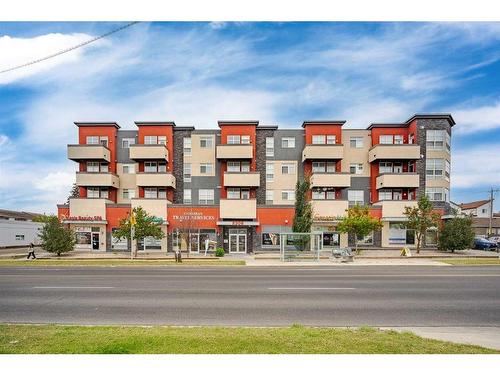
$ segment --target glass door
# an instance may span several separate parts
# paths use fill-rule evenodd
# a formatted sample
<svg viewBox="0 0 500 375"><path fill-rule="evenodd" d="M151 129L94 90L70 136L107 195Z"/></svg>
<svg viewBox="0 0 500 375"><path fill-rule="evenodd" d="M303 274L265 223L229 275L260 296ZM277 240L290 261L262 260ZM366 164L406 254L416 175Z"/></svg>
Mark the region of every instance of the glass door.
<svg viewBox="0 0 500 375"><path fill-rule="evenodd" d="M229 253L246 253L247 249L247 234L246 229L229 229Z"/></svg>

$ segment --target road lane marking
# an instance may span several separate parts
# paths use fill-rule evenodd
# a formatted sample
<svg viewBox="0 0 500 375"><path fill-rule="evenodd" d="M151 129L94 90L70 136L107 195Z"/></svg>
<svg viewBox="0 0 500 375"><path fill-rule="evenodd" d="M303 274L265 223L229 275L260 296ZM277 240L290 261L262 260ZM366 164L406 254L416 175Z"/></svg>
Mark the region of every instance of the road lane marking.
<svg viewBox="0 0 500 375"><path fill-rule="evenodd" d="M33 287L33 289L113 289L116 287L100 286L53 286L35 286L37 287Z"/></svg>
<svg viewBox="0 0 500 375"><path fill-rule="evenodd" d="M317 287L319 288L313 287L308 287L310 288L304 287L295 288L291 287L285 287L283 288L266 288L269 290L348 290L357 289L355 288L323 288Z"/></svg>

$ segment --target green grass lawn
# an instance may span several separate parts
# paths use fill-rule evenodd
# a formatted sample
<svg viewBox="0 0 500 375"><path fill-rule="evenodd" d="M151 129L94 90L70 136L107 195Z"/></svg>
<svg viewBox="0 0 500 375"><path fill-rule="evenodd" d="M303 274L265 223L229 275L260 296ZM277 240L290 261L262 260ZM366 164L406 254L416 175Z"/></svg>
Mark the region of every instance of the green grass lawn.
<svg viewBox="0 0 500 375"><path fill-rule="evenodd" d="M445 259L435 259L438 261L453 265L458 265L456 266L463 265L500 265L500 258L488 258L484 259L478 258L463 258L449 259L443 258Z"/></svg>
<svg viewBox="0 0 500 375"><path fill-rule="evenodd" d="M226 266L245 265L245 260L233 260L211 259L206 260L194 259L183 259L182 263L175 263L174 259L156 260L144 260L138 259L134 260L120 259L84 259L80 260L64 259L44 259L28 260L24 259L20 260L6 259L2 259L0 262L0 267L3 266L41 267L48 266L193 266Z"/></svg>
<svg viewBox="0 0 500 375"><path fill-rule="evenodd" d="M315 328L296 326L285 328L240 328L218 327L186 327L86 326L36 325L0 325L0 353L33 353L46 354L73 353L117 354L121 353L158 354L240 354L251 353L255 354L346 353L388 353L416 354L433 353L445 354L500 353L496 351L475 346L450 343L436 340L422 338L411 333L381 330L370 328L351 329L333 328Z"/></svg>

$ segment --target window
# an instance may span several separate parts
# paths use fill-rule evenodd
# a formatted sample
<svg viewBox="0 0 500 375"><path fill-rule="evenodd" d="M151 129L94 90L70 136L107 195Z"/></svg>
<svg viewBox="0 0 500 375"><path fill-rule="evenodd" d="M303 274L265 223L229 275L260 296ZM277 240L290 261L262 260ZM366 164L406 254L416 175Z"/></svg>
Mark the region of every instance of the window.
<svg viewBox="0 0 500 375"><path fill-rule="evenodd" d="M236 161L228 161L227 164L227 171L230 172L240 172L240 162Z"/></svg>
<svg viewBox="0 0 500 375"><path fill-rule="evenodd" d="M273 157L274 155L274 138L272 137L266 137L266 156L269 157Z"/></svg>
<svg viewBox="0 0 500 375"><path fill-rule="evenodd" d="M200 174L211 174L213 169L213 164L211 163L201 163L200 166Z"/></svg>
<svg viewBox="0 0 500 375"><path fill-rule="evenodd" d="M388 173L392 173L393 169L392 168L392 162L380 162L379 165L379 174Z"/></svg>
<svg viewBox="0 0 500 375"><path fill-rule="evenodd" d="M291 163L286 163L288 164L282 164L281 169L282 174L295 174L295 164Z"/></svg>
<svg viewBox="0 0 500 375"><path fill-rule="evenodd" d="M100 198L108 198L109 196L109 192L108 188L100 188Z"/></svg>
<svg viewBox="0 0 500 375"><path fill-rule="evenodd" d="M183 140L183 151L185 156L190 156L192 152L192 141L190 137L184 137Z"/></svg>
<svg viewBox="0 0 500 375"><path fill-rule="evenodd" d="M403 228L400 223L389 223L389 244L412 245L415 243L415 234L414 230Z"/></svg>
<svg viewBox="0 0 500 375"><path fill-rule="evenodd" d="M191 204L192 202L192 200L191 189L184 189L183 192L183 203L186 204Z"/></svg>
<svg viewBox="0 0 500 375"><path fill-rule="evenodd" d="M125 199L135 198L135 189L123 189L122 194L122 198Z"/></svg>
<svg viewBox="0 0 500 375"><path fill-rule="evenodd" d="M367 235L363 237L357 237L357 241L358 245L373 245L373 239L374 235L373 231Z"/></svg>
<svg viewBox="0 0 500 375"><path fill-rule="evenodd" d="M364 191L362 190L348 190L348 201L350 206L359 205L364 205Z"/></svg>
<svg viewBox="0 0 500 375"><path fill-rule="evenodd" d="M87 189L87 197L90 198L99 198L99 188L89 187Z"/></svg>
<svg viewBox="0 0 500 375"><path fill-rule="evenodd" d="M444 159L427 159L426 162L426 178L431 179L438 179L443 177L444 175Z"/></svg>
<svg viewBox="0 0 500 375"><path fill-rule="evenodd" d="M266 181L269 182L273 182L274 180L274 164L275 163L270 162L266 163Z"/></svg>
<svg viewBox="0 0 500 375"><path fill-rule="evenodd" d="M355 164L350 164L350 173L353 174L363 174L363 164L353 163Z"/></svg>
<svg viewBox="0 0 500 375"><path fill-rule="evenodd" d="M403 136L401 135L394 135L394 144L402 144L404 143L403 138Z"/></svg>
<svg viewBox="0 0 500 375"><path fill-rule="evenodd" d="M295 191L293 190L285 190L281 192L282 194L282 200L291 201L295 201Z"/></svg>
<svg viewBox="0 0 500 375"><path fill-rule="evenodd" d="M312 199L315 200L323 200L328 199L326 200L331 200L335 199L335 189L333 188L313 188L312 191Z"/></svg>
<svg viewBox="0 0 500 375"><path fill-rule="evenodd" d="M104 146L107 147L108 147L108 137L106 136L100 136L99 139L99 143Z"/></svg>
<svg viewBox="0 0 500 375"><path fill-rule="evenodd" d="M246 161L242 161L241 164L241 172L250 172L250 162Z"/></svg>
<svg viewBox="0 0 500 375"><path fill-rule="evenodd" d="M238 188L228 188L227 191L227 198L230 199L240 199L240 189Z"/></svg>
<svg viewBox="0 0 500 375"><path fill-rule="evenodd" d="M158 144L166 145L167 141L167 140L166 136L158 136Z"/></svg>
<svg viewBox="0 0 500 375"><path fill-rule="evenodd" d="M451 138L448 132L445 132L445 139L446 149L449 153L451 149Z"/></svg>
<svg viewBox="0 0 500 375"><path fill-rule="evenodd" d="M426 188L426 194L432 202L433 201L442 201L449 202L449 190L445 188L437 187L435 188Z"/></svg>
<svg viewBox="0 0 500 375"><path fill-rule="evenodd" d="M247 188L243 189L241 189L241 199L245 199L246 200L250 199L250 190Z"/></svg>
<svg viewBox="0 0 500 375"><path fill-rule="evenodd" d="M123 174L131 174L135 173L135 164L125 164L123 165L122 166L122 170Z"/></svg>
<svg viewBox="0 0 500 375"><path fill-rule="evenodd" d="M280 234L278 233L262 233L262 246L265 247L271 248L272 247L278 247L279 249L280 243Z"/></svg>
<svg viewBox="0 0 500 375"><path fill-rule="evenodd" d="M122 141L122 148L130 148L130 145L135 144L135 138L123 138Z"/></svg>
<svg viewBox="0 0 500 375"><path fill-rule="evenodd" d="M388 189L380 189L379 192L379 200L392 200L392 190Z"/></svg>
<svg viewBox="0 0 500 375"><path fill-rule="evenodd" d="M228 135L227 138L227 143L230 144L240 144L240 135Z"/></svg>
<svg viewBox="0 0 500 375"><path fill-rule="evenodd" d="M157 144L158 144L158 137L156 136L144 136L144 144L148 145Z"/></svg>
<svg viewBox="0 0 500 375"><path fill-rule="evenodd" d="M165 173L166 171L166 162L159 162L158 165L158 172L161 173Z"/></svg>
<svg viewBox="0 0 500 375"><path fill-rule="evenodd" d="M23 241L25 239L25 235L20 234L16 234L18 235L15 235L15 240L18 241Z"/></svg>
<svg viewBox="0 0 500 375"><path fill-rule="evenodd" d="M200 189L199 192L199 204L214 204L214 190L212 189Z"/></svg>
<svg viewBox="0 0 500 375"><path fill-rule="evenodd" d="M449 161L445 159L445 178L448 182L450 179L450 163Z"/></svg>
<svg viewBox="0 0 500 375"><path fill-rule="evenodd" d="M87 136L86 139L86 144L99 144L99 137L97 136Z"/></svg>
<svg viewBox="0 0 500 375"><path fill-rule="evenodd" d="M201 136L200 139L200 148L209 148L213 147L213 137L211 136Z"/></svg>
<svg viewBox="0 0 500 375"><path fill-rule="evenodd" d="M363 137L350 137L350 147L353 148L363 148Z"/></svg>
<svg viewBox="0 0 500 375"><path fill-rule="evenodd" d="M336 144L336 136L334 135L327 135L326 138L326 144L331 145Z"/></svg>
<svg viewBox="0 0 500 375"><path fill-rule="evenodd" d="M414 144L415 142L415 136L412 132L409 136L409 138L408 143L410 144Z"/></svg>
<svg viewBox="0 0 500 375"><path fill-rule="evenodd" d="M248 135L242 135L241 138L241 144L250 144L250 136Z"/></svg>
<svg viewBox="0 0 500 375"><path fill-rule="evenodd" d="M153 198L151 199L158 198L166 198L166 189L164 188L145 188L144 191L144 197L147 198Z"/></svg>
<svg viewBox="0 0 500 375"><path fill-rule="evenodd" d="M186 182L191 182L191 164L189 163L184 163L183 170L183 181Z"/></svg>
<svg viewBox="0 0 500 375"><path fill-rule="evenodd" d="M281 141L282 148L295 148L295 138L293 137L283 137Z"/></svg>
<svg viewBox="0 0 500 375"><path fill-rule="evenodd" d="M99 162L87 162L87 172L99 172Z"/></svg>
<svg viewBox="0 0 500 375"><path fill-rule="evenodd" d="M312 138L312 144L325 144L326 142L326 136L324 135L313 135Z"/></svg>
<svg viewBox="0 0 500 375"><path fill-rule="evenodd" d="M144 162L144 172L150 173L157 172L157 163L155 162Z"/></svg>
<svg viewBox="0 0 500 375"><path fill-rule="evenodd" d="M428 246L437 246L438 234L437 229L435 228L430 228L426 230L425 237L425 244Z"/></svg>
<svg viewBox="0 0 500 375"><path fill-rule="evenodd" d="M393 135L380 135L379 139L379 143L382 144L393 144Z"/></svg>
<svg viewBox="0 0 500 375"><path fill-rule="evenodd" d="M266 190L266 204L273 204L274 198L274 190Z"/></svg>
<svg viewBox="0 0 500 375"><path fill-rule="evenodd" d="M427 149L432 150L444 150L447 132L444 130L427 130L426 133L426 145Z"/></svg>

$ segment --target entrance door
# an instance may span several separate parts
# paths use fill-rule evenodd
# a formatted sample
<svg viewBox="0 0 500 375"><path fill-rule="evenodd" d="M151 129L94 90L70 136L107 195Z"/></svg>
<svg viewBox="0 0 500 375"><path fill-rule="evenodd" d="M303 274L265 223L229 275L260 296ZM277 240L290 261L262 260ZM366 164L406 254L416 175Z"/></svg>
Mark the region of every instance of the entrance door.
<svg viewBox="0 0 500 375"><path fill-rule="evenodd" d="M246 253L247 249L247 233L246 229L229 229L229 253Z"/></svg>
<svg viewBox="0 0 500 375"><path fill-rule="evenodd" d="M99 233L92 233L92 249L95 250L99 250Z"/></svg>

